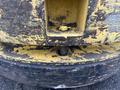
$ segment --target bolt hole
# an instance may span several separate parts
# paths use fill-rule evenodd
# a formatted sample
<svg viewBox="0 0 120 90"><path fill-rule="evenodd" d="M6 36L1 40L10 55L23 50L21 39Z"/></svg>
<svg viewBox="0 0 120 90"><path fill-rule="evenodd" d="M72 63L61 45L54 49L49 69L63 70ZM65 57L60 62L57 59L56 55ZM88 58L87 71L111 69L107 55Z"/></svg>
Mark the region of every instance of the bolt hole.
<svg viewBox="0 0 120 90"><path fill-rule="evenodd" d="M59 47L57 50L57 54L61 56L66 56L72 54L72 52L70 48L68 47Z"/></svg>

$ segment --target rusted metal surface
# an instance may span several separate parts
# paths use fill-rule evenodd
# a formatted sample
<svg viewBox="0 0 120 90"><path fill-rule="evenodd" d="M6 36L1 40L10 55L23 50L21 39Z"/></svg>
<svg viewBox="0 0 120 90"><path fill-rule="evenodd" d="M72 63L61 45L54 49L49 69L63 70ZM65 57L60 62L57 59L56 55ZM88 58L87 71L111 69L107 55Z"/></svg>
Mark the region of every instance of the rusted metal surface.
<svg viewBox="0 0 120 90"><path fill-rule="evenodd" d="M69 46L74 45L88 44L105 43L117 42L120 40L119 37L119 13L120 13L119 9L120 5L120 1L119 0L115 1L107 0L89 0L88 12L88 16L87 18L85 31L83 35L79 37L47 37L45 32L46 28L46 26L45 21L46 23L45 15L45 11L44 0L0 0L0 41L3 42L11 43L15 44L34 45L65 45Z"/></svg>

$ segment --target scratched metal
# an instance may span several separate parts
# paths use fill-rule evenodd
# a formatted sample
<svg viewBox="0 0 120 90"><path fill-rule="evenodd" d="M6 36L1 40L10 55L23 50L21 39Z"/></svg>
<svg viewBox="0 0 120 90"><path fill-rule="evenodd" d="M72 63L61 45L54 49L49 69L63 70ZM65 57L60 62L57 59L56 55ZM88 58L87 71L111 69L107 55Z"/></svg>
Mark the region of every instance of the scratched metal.
<svg viewBox="0 0 120 90"><path fill-rule="evenodd" d="M89 0L88 16L87 18L85 31L83 35L84 36L76 37L70 37L66 38L62 37L57 38L53 37L51 38L46 36L45 29L46 31L45 20L45 13L44 0L0 0L0 42L12 43L14 44L33 45L64 45L68 46L86 44L101 44L106 43L119 42L120 40L119 27L120 4L120 0Z"/></svg>

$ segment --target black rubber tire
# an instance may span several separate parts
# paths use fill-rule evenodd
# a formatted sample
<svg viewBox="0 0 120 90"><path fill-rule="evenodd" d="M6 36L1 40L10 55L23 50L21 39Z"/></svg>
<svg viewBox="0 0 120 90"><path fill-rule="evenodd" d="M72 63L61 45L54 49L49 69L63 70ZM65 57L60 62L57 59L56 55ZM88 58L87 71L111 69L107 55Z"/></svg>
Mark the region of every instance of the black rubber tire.
<svg viewBox="0 0 120 90"><path fill-rule="evenodd" d="M89 63L81 64L66 65L62 64L58 65L54 64L33 63L27 63L29 64L19 62L17 61L11 61L3 59L0 59L0 76L2 76L9 79L19 83L21 83L25 85L28 85L32 87L37 87L35 86L50 88L58 89L61 88L73 88L86 86L100 82L110 77L116 73L119 69L119 62L120 56L118 57L110 60L106 60L101 62L93 62Z"/></svg>
<svg viewBox="0 0 120 90"><path fill-rule="evenodd" d="M117 74L107 80L103 81L104 82L97 83L93 85L85 87L70 89L59 89L62 90L114 90L112 89L117 90L119 90L120 88L119 83L120 85L120 70ZM19 83L8 79L1 76L0 77L0 90L55 90L53 89L48 88L34 87L30 86Z"/></svg>
<svg viewBox="0 0 120 90"><path fill-rule="evenodd" d="M0 90L50 90L52 89L38 87L34 87L22 84L18 82L16 82L14 81L1 76L0 77Z"/></svg>

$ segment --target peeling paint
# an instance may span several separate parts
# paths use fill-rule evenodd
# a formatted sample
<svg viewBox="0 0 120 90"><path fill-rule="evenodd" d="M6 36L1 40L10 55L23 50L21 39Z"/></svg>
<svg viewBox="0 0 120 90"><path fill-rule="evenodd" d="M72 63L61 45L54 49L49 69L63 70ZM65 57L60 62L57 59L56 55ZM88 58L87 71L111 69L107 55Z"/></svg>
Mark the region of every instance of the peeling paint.
<svg viewBox="0 0 120 90"><path fill-rule="evenodd" d="M87 19L85 32L81 34L80 33L76 33L74 30L70 32L71 34L64 32L61 36L64 40L62 38L62 40L55 37L59 37L60 35L60 33L58 32L54 34L48 34L50 37L47 37L46 32L46 27L45 20L46 22L45 13L46 12L45 9L44 0L34 0L28 1L30 0L25 0L19 1L15 0L14 3L16 3L15 7L9 6L14 4L12 3L14 2L7 2L7 0L5 0L3 1L5 2L1 1L1 4L4 4L4 2L10 3L0 8L0 40L1 42L17 44L28 45L49 45L53 46L57 45L63 45L68 46L86 44L102 44L106 43L119 42L120 40L119 30L114 30L110 31L110 27L111 28L106 20L109 20L106 18L112 18L108 15L117 14L115 13L120 14L120 8L119 10L120 5L120 1L118 0L99 0L97 1L97 5L95 5L94 4L95 8L91 13L92 13ZM88 9L92 7L93 5L93 4L88 5ZM119 24L116 24L116 26L117 28ZM53 39L49 38L51 37L54 37Z"/></svg>
<svg viewBox="0 0 120 90"><path fill-rule="evenodd" d="M93 45L85 46L87 47L82 46L75 48L74 47L74 52L71 52L73 53L67 56L59 56L56 52L57 47L56 49L56 47L52 48L47 48L47 47L40 49L35 49L38 47L34 46L19 46L14 48L12 52L10 49L8 53L5 49L4 51L5 45L4 48L1 44L0 55L0 57L4 58L8 60L12 60L28 63L34 62L41 63L63 63L67 64L84 63L89 61L94 62L99 61L103 61L105 60L114 58L119 56L120 54L120 43L111 43L113 44L105 45ZM46 58L47 56L47 60Z"/></svg>
<svg viewBox="0 0 120 90"><path fill-rule="evenodd" d="M95 11L92 13L91 18L93 19L87 28L88 28L86 32L90 32L89 36L87 38L83 38L83 41L84 39L85 43L94 44L99 44L108 43L119 42L120 38L120 32L116 32L116 30L113 30L113 32L110 31L108 27L109 27L106 22L104 22L107 17L109 14L120 13L120 12L117 11L117 13L115 9L117 8L111 6L113 6L113 5L117 7L117 4L118 6L120 2L118 1L112 1L114 0L110 1L104 0L99 0L96 7ZM116 27L118 27L117 24Z"/></svg>

